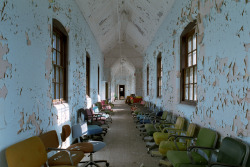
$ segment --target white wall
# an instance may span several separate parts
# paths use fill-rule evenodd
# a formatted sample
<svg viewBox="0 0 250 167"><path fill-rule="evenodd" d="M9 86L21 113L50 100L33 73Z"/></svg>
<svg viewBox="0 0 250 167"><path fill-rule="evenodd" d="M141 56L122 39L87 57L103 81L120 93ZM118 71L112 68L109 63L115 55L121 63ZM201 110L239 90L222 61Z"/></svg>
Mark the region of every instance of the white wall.
<svg viewBox="0 0 250 167"><path fill-rule="evenodd" d="M58 135L61 131L61 126L65 124L74 124L76 119L76 113L77 109L87 106L85 82L86 58L86 51L88 51L91 59L91 102L97 102L97 71L98 63L100 66L100 76L103 77L103 56L95 39L88 25L74 1L62 0L56 0L52 3L48 1L18 0L19 1L9 0L0 1L0 9L2 9L0 28L0 126L0 166L3 167L7 166L5 158L5 148L24 139L53 129L57 129ZM68 68L68 94L69 98L67 103L54 106L52 102L51 82L52 78L51 74L52 70L51 49L52 18L59 20L65 27L69 35ZM101 90L104 89L102 85Z"/></svg>
<svg viewBox="0 0 250 167"><path fill-rule="evenodd" d="M216 130L223 136L233 136L238 137L250 143L250 126L249 122L250 118L250 67L249 69L250 61L250 12L250 3L246 1L188 0L185 1L177 0L174 5L169 15L168 15L156 34L153 41L146 51L146 56L144 60L143 75L144 83L143 81L144 95L147 100L151 101L168 110L173 110L175 114L183 116L188 120L202 126L209 127ZM197 27L198 35L198 58L197 62L198 72L198 101L196 106L180 104L180 36L185 27L196 18L199 26ZM161 98L156 98L156 56L162 51L163 73L163 85ZM146 94L146 74L147 64L149 64L150 70L150 92L148 97Z"/></svg>

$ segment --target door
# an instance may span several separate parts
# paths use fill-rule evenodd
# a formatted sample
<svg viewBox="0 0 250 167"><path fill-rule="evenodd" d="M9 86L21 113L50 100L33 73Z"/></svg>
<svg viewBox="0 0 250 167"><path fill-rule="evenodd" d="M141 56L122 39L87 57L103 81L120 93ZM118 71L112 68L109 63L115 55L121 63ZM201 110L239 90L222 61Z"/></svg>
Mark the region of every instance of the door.
<svg viewBox="0 0 250 167"><path fill-rule="evenodd" d="M124 100L125 98L125 85L119 85L119 98L120 100Z"/></svg>

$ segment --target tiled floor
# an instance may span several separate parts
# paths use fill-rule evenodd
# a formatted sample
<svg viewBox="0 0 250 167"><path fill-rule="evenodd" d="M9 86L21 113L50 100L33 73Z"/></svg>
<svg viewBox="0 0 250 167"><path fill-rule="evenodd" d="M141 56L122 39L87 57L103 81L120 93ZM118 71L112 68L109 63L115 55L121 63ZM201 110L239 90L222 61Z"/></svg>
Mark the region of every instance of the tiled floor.
<svg viewBox="0 0 250 167"><path fill-rule="evenodd" d="M149 167L154 167L158 166L158 163L160 159L159 157L151 157L148 153L147 155L147 150L144 143L139 135L139 130L135 128L135 124L131 116L130 111L130 107L122 101L120 100L115 102L115 109L114 107L115 115L111 118L113 118L113 123L111 124L107 134L104 138L104 142L106 143L106 147L98 152L94 153L94 159L98 160L99 159L105 159L109 161L111 167L142 167L140 166ZM89 157L85 157L84 160L88 160ZM103 167L106 165L104 164L99 164Z"/></svg>

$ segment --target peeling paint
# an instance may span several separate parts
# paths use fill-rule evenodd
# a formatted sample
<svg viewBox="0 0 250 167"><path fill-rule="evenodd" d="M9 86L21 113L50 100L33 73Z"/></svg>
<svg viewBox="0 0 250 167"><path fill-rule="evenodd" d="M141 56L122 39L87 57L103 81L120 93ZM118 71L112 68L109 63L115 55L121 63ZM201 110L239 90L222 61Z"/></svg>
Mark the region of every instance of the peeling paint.
<svg viewBox="0 0 250 167"><path fill-rule="evenodd" d="M35 132L36 136L37 135L41 134L42 130L40 129L40 125L42 121L40 119L39 121L39 117L37 121L36 116L34 112L33 113L33 114L29 116L28 121L27 119L27 124L29 124L29 123L33 125L33 127L34 125L36 129Z"/></svg>
<svg viewBox="0 0 250 167"><path fill-rule="evenodd" d="M0 41L0 79L4 78L5 74L7 70L7 69L11 69L12 65L7 61L9 60L4 60L3 56L4 57L7 53L8 55L9 50L8 46L6 43L3 47L1 42Z"/></svg>
<svg viewBox="0 0 250 167"><path fill-rule="evenodd" d="M246 43L248 44L244 44L245 50L247 53L250 48L250 43Z"/></svg>
<svg viewBox="0 0 250 167"><path fill-rule="evenodd" d="M8 93L7 87L5 85L1 88L0 89L0 99L3 98L5 99Z"/></svg>
<svg viewBox="0 0 250 167"><path fill-rule="evenodd" d="M17 134L21 133L24 129L23 130L24 120L24 112L19 113L21 114L21 117L19 121L18 122L20 125L20 129L17 133Z"/></svg>
<svg viewBox="0 0 250 167"><path fill-rule="evenodd" d="M31 44L31 40L30 42L28 34L29 33L25 32L27 45L30 46Z"/></svg>

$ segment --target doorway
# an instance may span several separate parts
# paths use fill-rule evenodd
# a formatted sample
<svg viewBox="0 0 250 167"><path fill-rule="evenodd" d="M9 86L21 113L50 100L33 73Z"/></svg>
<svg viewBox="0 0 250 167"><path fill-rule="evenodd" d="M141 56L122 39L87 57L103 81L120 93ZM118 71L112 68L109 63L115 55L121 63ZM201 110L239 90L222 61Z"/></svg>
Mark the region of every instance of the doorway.
<svg viewBox="0 0 250 167"><path fill-rule="evenodd" d="M105 97L107 101L108 99L108 82L106 82L105 85Z"/></svg>
<svg viewBox="0 0 250 167"><path fill-rule="evenodd" d="M119 85L119 98L120 100L124 100L125 98L125 85Z"/></svg>

